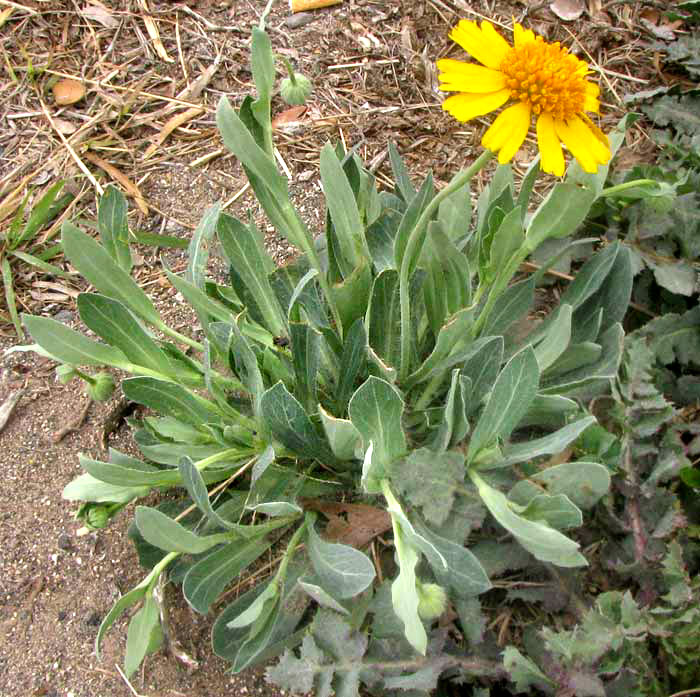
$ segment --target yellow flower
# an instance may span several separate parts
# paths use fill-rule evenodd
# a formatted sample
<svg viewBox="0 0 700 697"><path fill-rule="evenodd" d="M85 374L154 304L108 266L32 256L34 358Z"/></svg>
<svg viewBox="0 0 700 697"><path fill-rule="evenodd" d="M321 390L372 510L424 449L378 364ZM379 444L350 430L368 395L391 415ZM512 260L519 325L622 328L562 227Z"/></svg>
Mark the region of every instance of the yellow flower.
<svg viewBox="0 0 700 697"><path fill-rule="evenodd" d="M558 42L550 43L516 23L514 29L514 45L510 46L489 21L475 22L462 19L449 36L482 65L444 58L437 62L441 90L456 93L443 101L443 108L460 121L465 122L495 110L512 100L516 102L501 112L482 139L482 146L499 153L499 163L509 162L523 143L529 129L532 115L536 116L536 130L542 170L558 176L564 175L565 164L561 146L562 142L586 172L596 173L598 165L607 163L611 156L608 138L584 112L599 112L599 87L587 79L588 65L574 56Z"/></svg>

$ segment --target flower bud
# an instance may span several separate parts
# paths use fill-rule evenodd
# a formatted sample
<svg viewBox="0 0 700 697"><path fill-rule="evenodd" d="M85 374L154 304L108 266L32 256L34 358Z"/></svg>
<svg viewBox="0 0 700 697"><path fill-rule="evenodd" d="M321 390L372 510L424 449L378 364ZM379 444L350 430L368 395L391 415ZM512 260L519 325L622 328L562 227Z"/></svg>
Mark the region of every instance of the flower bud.
<svg viewBox="0 0 700 697"><path fill-rule="evenodd" d="M101 402L107 401L112 395L115 389L115 383L113 377L108 373L99 373L88 383L87 390L89 395L93 400Z"/></svg>
<svg viewBox="0 0 700 697"><path fill-rule="evenodd" d="M280 91L282 97L285 102L290 105L304 105L312 90L312 85L309 79L299 73L293 73L293 77L284 78L281 82Z"/></svg>
<svg viewBox="0 0 700 697"><path fill-rule="evenodd" d="M447 595L443 587L433 583L424 584L417 580L416 587L419 599L418 612L419 616L425 620L432 620L442 615L446 608L447 604Z"/></svg>
<svg viewBox="0 0 700 697"><path fill-rule="evenodd" d="M107 525L111 517L111 512L108 506L100 505L95 506L90 506L85 513L84 518L87 525L90 529L95 530L103 528Z"/></svg>

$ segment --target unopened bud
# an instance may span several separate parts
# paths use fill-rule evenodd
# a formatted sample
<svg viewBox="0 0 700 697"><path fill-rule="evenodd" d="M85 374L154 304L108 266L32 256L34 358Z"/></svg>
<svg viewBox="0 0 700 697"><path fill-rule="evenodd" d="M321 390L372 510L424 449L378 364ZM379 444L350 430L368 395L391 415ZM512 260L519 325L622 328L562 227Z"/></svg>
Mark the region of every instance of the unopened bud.
<svg viewBox="0 0 700 697"><path fill-rule="evenodd" d="M416 585L419 599L418 612L421 618L425 620L432 620L442 615L446 608L447 604L447 595L443 587L433 583L424 584L417 580Z"/></svg>
<svg viewBox="0 0 700 697"><path fill-rule="evenodd" d="M280 93L284 101L290 105L304 105L312 90L311 80L299 73L293 73L293 77L284 78L281 82Z"/></svg>
<svg viewBox="0 0 700 697"><path fill-rule="evenodd" d="M87 390L90 397L95 401L102 402L109 400L115 389L115 383L113 377L108 373L99 373L93 378L92 382L88 383Z"/></svg>

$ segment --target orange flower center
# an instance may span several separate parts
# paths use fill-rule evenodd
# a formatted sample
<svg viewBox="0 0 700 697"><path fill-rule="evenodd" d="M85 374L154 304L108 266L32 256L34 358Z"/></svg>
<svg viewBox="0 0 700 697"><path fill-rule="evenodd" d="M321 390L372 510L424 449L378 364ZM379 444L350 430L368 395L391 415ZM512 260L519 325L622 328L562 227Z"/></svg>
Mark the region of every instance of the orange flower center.
<svg viewBox="0 0 700 697"><path fill-rule="evenodd" d="M585 99L587 65L569 53L568 49L561 46L559 42L547 43L538 35L534 41L528 41L510 49L500 65L500 71L506 75L506 86L510 89L512 98L528 104L535 114L548 113L557 119L567 120L575 115L583 112Z"/></svg>

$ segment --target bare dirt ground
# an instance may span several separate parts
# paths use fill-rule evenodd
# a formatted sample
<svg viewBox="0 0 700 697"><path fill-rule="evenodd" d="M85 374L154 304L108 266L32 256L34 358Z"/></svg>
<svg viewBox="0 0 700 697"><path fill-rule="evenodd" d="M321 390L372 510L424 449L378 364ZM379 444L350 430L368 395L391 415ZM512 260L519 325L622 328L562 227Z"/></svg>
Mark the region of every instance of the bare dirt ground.
<svg viewBox="0 0 700 697"><path fill-rule="evenodd" d="M235 104L253 88L248 64L250 30L265 5L259 0L190 0L184 4L162 0L25 0L17 2L0 1L0 49L4 71L0 81L0 231L30 188L35 199L57 179L66 179L76 198L64 217L94 219L96 187L116 182L129 196L132 229L188 237L205 207L218 199L242 217L252 205L239 166L224 150L215 129L213 109L223 93ZM432 169L439 185L475 156L485 121L459 125L440 111L434 60L447 54L459 57L446 34L459 18L487 18L507 26L514 17L551 40L561 40L599 70L604 104L603 127L608 128L622 116L624 96L664 82L650 45L662 3L589 0L581 19L563 23L545 2L465 0L345 0L340 5L303 15L291 15L285 2L274 3L268 26L274 48L314 81L315 91L306 108L290 111L276 98L277 144L302 214L318 230L325 213L319 205L318 152L323 142L340 139L358 151L384 185L390 183L386 144L393 139L417 177ZM105 405L92 404L81 421L87 398L78 385L55 383L52 363L28 354L12 354L1 363L0 403L17 388L25 392L0 436L0 696L5 697L118 697L135 694L115 669L123 657L126 623L124 617L108 633L101 662L92 652L97 628L117 597L143 576L127 534L129 510L107 529L78 537L73 505L61 499L61 490L79 471L77 453L102 457L105 429L118 398ZM256 670L233 677L209 649L210 618L194 614L173 590L169 599L173 636L199 665L194 670L163 651L149 658L132 682L138 694L152 696L278 695ZM78 326L73 301L80 286L17 266L15 277L19 310L53 316ZM138 246L139 263L135 273L177 328L191 322L164 281L159 249ZM635 127L617 163L626 167L653 152L642 127ZM52 84L68 76L87 87L82 101L62 107L54 103ZM106 436L109 444L127 451L132 447L124 424ZM0 350L19 343L3 311ZM513 163L522 172L537 151L531 140ZM286 243L270 235L269 246L279 261L291 252ZM183 253L171 250L164 253L170 268L183 269ZM187 112L188 117L166 137L164 127L172 116ZM58 441L57 434L72 423L77 427ZM58 233L59 219L46 236Z"/></svg>

